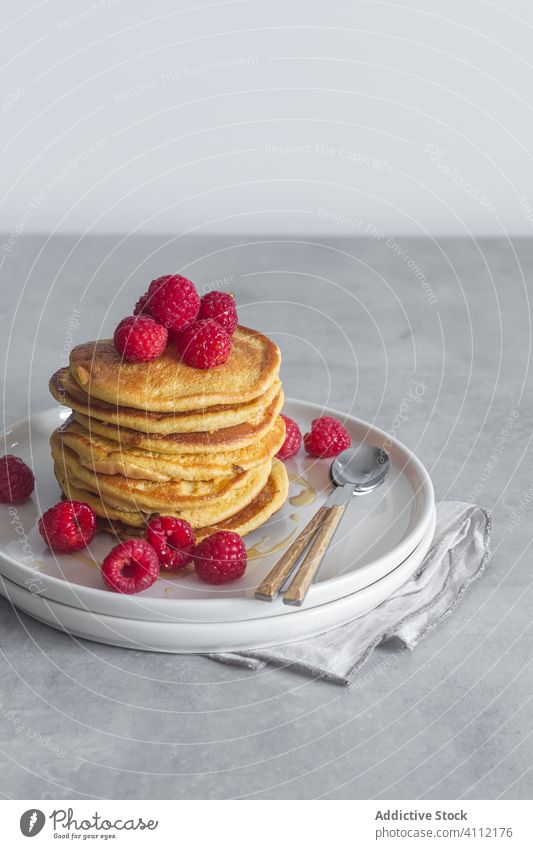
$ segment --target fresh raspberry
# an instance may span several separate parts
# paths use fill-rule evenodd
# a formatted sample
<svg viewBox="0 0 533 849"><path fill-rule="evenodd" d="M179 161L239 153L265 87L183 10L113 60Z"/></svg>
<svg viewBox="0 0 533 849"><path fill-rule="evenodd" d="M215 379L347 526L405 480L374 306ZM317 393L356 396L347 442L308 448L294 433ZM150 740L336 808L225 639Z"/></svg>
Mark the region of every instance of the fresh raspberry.
<svg viewBox="0 0 533 849"><path fill-rule="evenodd" d="M228 358L232 345L231 337L218 323L211 319L205 319L196 322L181 332L173 336L177 351L184 363L194 368L203 369L208 369L226 362Z"/></svg>
<svg viewBox="0 0 533 849"><path fill-rule="evenodd" d="M159 563L157 555L153 548L143 539L130 539L118 545L107 555L102 565L102 576L105 582L112 590L125 594L131 594L143 591L151 586L157 579L159 575Z"/></svg>
<svg viewBox="0 0 533 849"><path fill-rule="evenodd" d="M165 350L168 339L168 330L149 316L143 315L125 317L116 328L114 336L114 342L116 350L126 361L134 363L146 362L157 359Z"/></svg>
<svg viewBox="0 0 533 849"><path fill-rule="evenodd" d="M220 531L208 537L196 546L193 553L195 570L200 579L210 584L221 584L230 582L238 579L245 573L247 564L247 552L243 541L239 534L228 531Z"/></svg>
<svg viewBox="0 0 533 849"><path fill-rule="evenodd" d="M134 316L143 315L148 315L149 313L148 307L149 297L148 293L146 292L139 298L135 306L133 313Z"/></svg>
<svg viewBox="0 0 533 849"><path fill-rule="evenodd" d="M238 317L234 299L231 294L214 290L209 292L201 298L200 309L198 315L198 319L213 319L226 330L229 335L233 334L238 324Z"/></svg>
<svg viewBox="0 0 533 849"><path fill-rule="evenodd" d="M159 560L160 568L164 570L174 570L183 568L191 559L191 553L195 543L195 535L189 523L182 519L162 516L149 521L146 532L146 539L155 551Z"/></svg>
<svg viewBox="0 0 533 849"><path fill-rule="evenodd" d="M150 315L150 305L151 295L149 290L138 299L134 309L134 315ZM153 289L152 290L152 295L171 275L165 275L152 282Z"/></svg>
<svg viewBox="0 0 533 849"><path fill-rule="evenodd" d="M311 432L304 435L304 445L308 454L317 457L334 457L350 446L351 442L350 435L340 421L330 416L324 416L312 421Z"/></svg>
<svg viewBox="0 0 533 849"><path fill-rule="evenodd" d="M65 500L46 511L39 521L39 530L44 540L53 551L59 553L70 553L86 547L92 540L96 531L96 515L90 506L84 502Z"/></svg>
<svg viewBox="0 0 533 849"><path fill-rule="evenodd" d="M11 455L6 455L0 459L0 503L21 503L28 499L35 487L35 480L32 470L18 457Z"/></svg>
<svg viewBox="0 0 533 849"><path fill-rule="evenodd" d="M302 442L302 435L298 424L293 420L285 415L281 414L282 419L284 420L286 431L285 441L276 456L281 460L285 460L295 455L298 451Z"/></svg>
<svg viewBox="0 0 533 849"><path fill-rule="evenodd" d="M183 329L196 320L200 306L200 297L193 283L182 275L168 275L152 281L148 290L146 307L153 318L169 330L175 332Z"/></svg>

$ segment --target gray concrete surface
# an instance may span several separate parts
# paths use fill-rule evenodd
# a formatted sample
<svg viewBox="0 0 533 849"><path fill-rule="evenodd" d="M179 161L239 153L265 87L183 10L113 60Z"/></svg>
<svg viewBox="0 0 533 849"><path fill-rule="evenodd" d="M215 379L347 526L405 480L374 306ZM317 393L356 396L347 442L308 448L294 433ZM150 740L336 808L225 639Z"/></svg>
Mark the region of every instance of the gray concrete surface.
<svg viewBox="0 0 533 849"><path fill-rule="evenodd" d="M50 405L46 380L60 362L72 310L82 310L75 342L110 332L151 277L178 269L209 289L221 277L238 298L242 321L273 335L284 351L283 377L287 394L350 410L391 430L416 451L432 473L438 498L466 498L473 493L494 513L493 558L482 580L473 586L455 613L411 653L390 645L377 651L350 691L282 668L254 672L221 665L204 658L137 653L79 641L40 625L0 602L0 793L12 798L318 798L528 798L532 792L531 697L531 521L533 514L529 291L533 265L533 242L385 239L308 241L302 238L23 237L5 257L0 271L4 417L7 424ZM412 379L424 383L422 404L406 401Z"/></svg>

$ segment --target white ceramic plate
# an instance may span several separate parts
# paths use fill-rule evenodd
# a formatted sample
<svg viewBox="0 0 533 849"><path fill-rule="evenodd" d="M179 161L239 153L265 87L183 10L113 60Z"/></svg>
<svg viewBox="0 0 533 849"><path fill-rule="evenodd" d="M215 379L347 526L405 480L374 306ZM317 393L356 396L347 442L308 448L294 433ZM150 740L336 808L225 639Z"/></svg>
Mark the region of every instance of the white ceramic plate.
<svg viewBox="0 0 533 849"><path fill-rule="evenodd" d="M98 614L59 603L23 588L0 575L0 591L14 606L44 623L75 636L106 644L139 650L180 653L201 653L259 649L298 641L342 626L369 612L391 595L409 578L422 562L432 543L435 525L435 514L433 510L427 530L421 542L406 560L386 576L369 586L339 600L314 607L298 609L295 615L266 616L237 622L156 622ZM266 614L272 609L270 605L262 605Z"/></svg>
<svg viewBox="0 0 533 849"><path fill-rule="evenodd" d="M23 457L36 472L37 490L29 503L15 507L0 504L0 573L22 587L49 599L95 613L149 621L194 623L225 622L297 614L299 609L286 606L279 599L270 604L258 601L253 596L254 589L330 492L329 461L308 459L303 452L286 464L292 481L289 502L269 523L246 538L250 561L246 575L239 581L225 587L213 587L201 582L193 575L183 578L166 575L145 592L134 596L122 596L107 589L102 581L98 566L115 542L105 533L98 534L88 550L75 555L55 556L46 548L37 530L38 515L58 501L60 493L53 473L49 447L49 434L69 414L60 407L43 412L15 425L4 434L5 451ZM406 447L371 425L337 411L327 410L344 420L354 443L365 441L386 445L392 461L391 472L386 482L374 493L353 498L316 581L310 589L305 604L306 608L322 605L359 591L384 577L406 559L420 542L430 523L434 508L433 490L429 476L420 462ZM308 429L312 419L325 412L316 405L288 400L284 411L299 422L303 431Z"/></svg>

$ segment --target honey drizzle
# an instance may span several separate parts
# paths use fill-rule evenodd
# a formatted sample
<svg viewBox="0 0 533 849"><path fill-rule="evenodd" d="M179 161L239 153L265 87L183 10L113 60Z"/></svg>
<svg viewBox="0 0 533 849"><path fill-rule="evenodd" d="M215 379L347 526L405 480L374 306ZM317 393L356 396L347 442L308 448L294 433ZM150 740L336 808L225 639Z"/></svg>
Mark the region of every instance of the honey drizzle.
<svg viewBox="0 0 533 849"><path fill-rule="evenodd" d="M263 536L255 546L248 548L248 559L251 560L256 559L260 557L269 555L283 549L292 542L299 530L298 525L300 517L296 512L288 517L295 522L296 526L289 534L288 536L270 548L261 550L263 545L268 542L270 536Z"/></svg>
<svg viewBox="0 0 533 849"><path fill-rule="evenodd" d="M69 556L74 559L83 564L99 571L100 571L100 567L98 563L92 558L80 552L76 552L69 555Z"/></svg>
<svg viewBox="0 0 533 849"><path fill-rule="evenodd" d="M289 498L289 502L292 506L299 507L303 507L315 501L316 497L316 492L313 488L309 487L308 489L303 489L296 495Z"/></svg>
<svg viewBox="0 0 533 849"><path fill-rule="evenodd" d="M309 483L306 479L299 475L292 474L290 478L291 483L295 483L302 487L301 491L296 495L289 498L289 503L296 507L302 507L312 503L312 502L316 500L317 495L316 491Z"/></svg>

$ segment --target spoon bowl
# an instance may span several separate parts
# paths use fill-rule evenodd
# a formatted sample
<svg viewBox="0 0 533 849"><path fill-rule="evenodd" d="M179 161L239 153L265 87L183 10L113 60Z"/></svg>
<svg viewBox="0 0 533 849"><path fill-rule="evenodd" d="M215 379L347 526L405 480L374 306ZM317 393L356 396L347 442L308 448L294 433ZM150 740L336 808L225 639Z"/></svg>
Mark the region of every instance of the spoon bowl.
<svg viewBox="0 0 533 849"><path fill-rule="evenodd" d="M349 486L352 490L352 494L364 494L370 492L382 483L388 475L390 468L390 460L388 454L379 446L362 444L347 449L339 454L332 463L330 469L330 476L334 485L338 487Z"/></svg>

